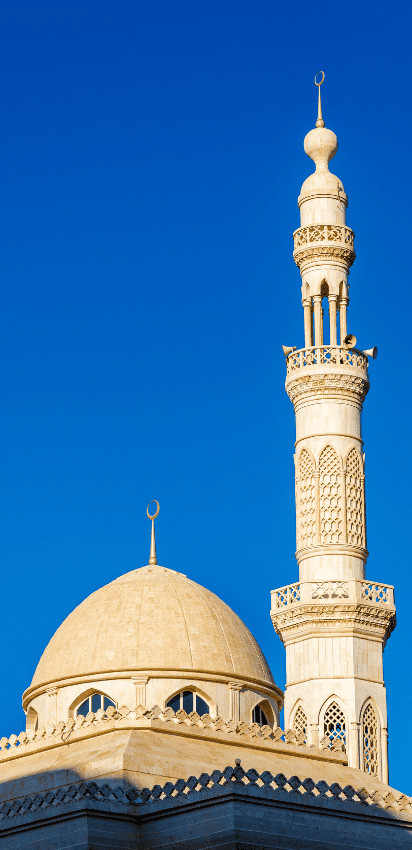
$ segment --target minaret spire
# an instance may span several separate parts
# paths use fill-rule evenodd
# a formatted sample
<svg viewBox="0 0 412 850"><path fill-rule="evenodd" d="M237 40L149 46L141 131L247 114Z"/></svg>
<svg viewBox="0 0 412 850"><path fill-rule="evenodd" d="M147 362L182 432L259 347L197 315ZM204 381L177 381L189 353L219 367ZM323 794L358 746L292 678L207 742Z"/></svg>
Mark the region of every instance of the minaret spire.
<svg viewBox="0 0 412 850"><path fill-rule="evenodd" d="M325 75L323 71L317 73L314 80L315 84L318 88L318 117L316 123L316 128L321 128L325 127L325 123L323 119L322 113L321 100L321 92L320 88L325 79ZM318 83L317 79L320 73L322 76L321 80Z"/></svg>
<svg viewBox="0 0 412 850"><path fill-rule="evenodd" d="M147 515L150 520L152 525L151 532L151 544L149 561L149 565L157 565L156 547L155 536L155 529L154 520L158 515L160 510L160 506L158 500L152 500L147 507ZM156 511L152 516L149 512L149 507L154 501L158 507Z"/></svg>

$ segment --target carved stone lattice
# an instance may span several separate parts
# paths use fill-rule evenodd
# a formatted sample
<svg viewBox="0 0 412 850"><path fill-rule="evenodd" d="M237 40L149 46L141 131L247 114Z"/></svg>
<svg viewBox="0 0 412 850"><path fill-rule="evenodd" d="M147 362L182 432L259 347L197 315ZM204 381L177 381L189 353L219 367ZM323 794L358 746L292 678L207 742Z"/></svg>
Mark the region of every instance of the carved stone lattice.
<svg viewBox="0 0 412 850"><path fill-rule="evenodd" d="M326 446L321 453L319 464L320 474L320 511L321 543L339 543L342 537L341 526L341 502L339 478L340 467L337 452L330 446Z"/></svg>
<svg viewBox="0 0 412 850"><path fill-rule="evenodd" d="M307 743L307 730L308 726L307 717L305 712L301 706L299 706L295 714L293 726L294 730L296 734L302 733L304 736L304 742Z"/></svg>
<svg viewBox="0 0 412 850"><path fill-rule="evenodd" d="M348 456L347 463L346 486L347 516L347 524L348 542L349 544L361 546L363 542L363 514L362 471L359 457L355 449L352 449Z"/></svg>
<svg viewBox="0 0 412 850"><path fill-rule="evenodd" d="M366 708L363 715L363 755L364 771L371 774L378 776L379 770L379 755L378 732L378 720L374 708L370 702Z"/></svg>
<svg viewBox="0 0 412 850"><path fill-rule="evenodd" d="M346 724L344 712L342 710L336 702L332 702L327 709L324 716L324 734L330 739L330 747L336 738L341 741L346 748Z"/></svg>
<svg viewBox="0 0 412 850"><path fill-rule="evenodd" d="M300 490L299 496L298 546L303 548L314 544L315 540L315 493L314 464L308 452L304 449L301 454L299 464L299 476L300 480L299 485Z"/></svg>

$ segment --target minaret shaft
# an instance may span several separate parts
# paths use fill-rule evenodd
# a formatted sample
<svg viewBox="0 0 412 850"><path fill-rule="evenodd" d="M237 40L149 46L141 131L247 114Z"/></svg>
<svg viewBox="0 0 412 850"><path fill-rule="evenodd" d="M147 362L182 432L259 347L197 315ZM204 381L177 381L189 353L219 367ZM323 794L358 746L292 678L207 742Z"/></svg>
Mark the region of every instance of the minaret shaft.
<svg viewBox="0 0 412 850"><path fill-rule="evenodd" d="M346 225L347 198L341 181L329 171L329 162L337 150L337 137L318 120L315 128L305 137L305 151L316 163L316 171L304 182L298 202L301 214L301 226L294 234L294 259L301 272L305 348L291 351L287 357L286 391L294 405L296 420L296 447L295 456L297 560L299 567L299 582L272 592L272 622L286 649L285 727L305 732L309 743L323 747L343 745L348 753L349 763L388 781L386 693L383 678L383 648L395 624L393 586L366 581L365 572L367 558L364 460L361 423L362 405L369 388L368 355L352 347L357 343L347 337L347 308L349 301L348 272L355 258L353 231Z"/></svg>

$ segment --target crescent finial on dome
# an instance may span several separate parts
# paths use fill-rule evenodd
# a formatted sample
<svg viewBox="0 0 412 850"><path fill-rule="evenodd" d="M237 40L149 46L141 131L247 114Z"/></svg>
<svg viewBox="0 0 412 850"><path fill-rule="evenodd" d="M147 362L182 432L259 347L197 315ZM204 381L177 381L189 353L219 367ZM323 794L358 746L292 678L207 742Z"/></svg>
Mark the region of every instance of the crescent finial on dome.
<svg viewBox="0 0 412 850"><path fill-rule="evenodd" d="M151 544L149 561L149 565L157 565L156 547L155 538L155 531L154 520L158 515L160 510L160 506L158 500L152 500L147 507L147 515L150 520L152 524L151 535ZM156 511L152 516L149 512L149 507L154 501L158 507Z"/></svg>

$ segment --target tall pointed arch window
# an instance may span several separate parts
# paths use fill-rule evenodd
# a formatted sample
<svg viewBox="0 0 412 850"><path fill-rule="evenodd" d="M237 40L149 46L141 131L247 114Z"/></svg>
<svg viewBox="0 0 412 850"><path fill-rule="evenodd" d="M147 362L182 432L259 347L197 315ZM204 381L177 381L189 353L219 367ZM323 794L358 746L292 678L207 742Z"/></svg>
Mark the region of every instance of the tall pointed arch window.
<svg viewBox="0 0 412 850"><path fill-rule="evenodd" d="M363 494L362 471L360 459L357 451L353 448L348 455L346 467L346 493L347 515L347 525L348 543L354 545L363 546Z"/></svg>
<svg viewBox="0 0 412 850"><path fill-rule="evenodd" d="M342 536L342 527L340 481L340 465L338 456L335 450L332 446L328 445L322 451L319 462L320 482L320 525L321 543L340 543Z"/></svg>
<svg viewBox="0 0 412 850"><path fill-rule="evenodd" d="M372 704L368 703L363 713L362 731L363 741L363 768L366 773L379 777L379 728L378 719L374 708Z"/></svg>
<svg viewBox="0 0 412 850"><path fill-rule="evenodd" d="M304 548L315 544L315 492L314 463L308 451L303 449L300 456L299 463L299 514L297 534L298 548Z"/></svg>
<svg viewBox="0 0 412 850"><path fill-rule="evenodd" d="M324 715L324 735L328 736L331 745L335 739L340 739L346 748L347 735L346 728L346 720L344 712L334 700L328 707Z"/></svg>
<svg viewBox="0 0 412 850"><path fill-rule="evenodd" d="M298 707L295 713L293 724L293 729L297 735L303 732L305 744L307 742L308 723L306 714L302 706L298 706Z"/></svg>

